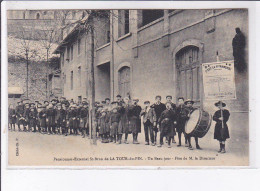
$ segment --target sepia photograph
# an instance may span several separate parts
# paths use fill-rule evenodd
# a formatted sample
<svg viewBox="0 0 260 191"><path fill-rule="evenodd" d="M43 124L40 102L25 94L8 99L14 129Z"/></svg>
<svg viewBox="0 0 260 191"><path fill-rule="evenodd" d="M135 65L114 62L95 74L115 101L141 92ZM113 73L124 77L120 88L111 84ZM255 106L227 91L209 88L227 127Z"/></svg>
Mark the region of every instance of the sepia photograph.
<svg viewBox="0 0 260 191"><path fill-rule="evenodd" d="M249 10L245 8L232 8L212 9L206 9L41 9L7 10L8 96L7 161L9 167L55 167L132 166L136 167L145 166L189 167L204 166L249 166L249 48Z"/></svg>

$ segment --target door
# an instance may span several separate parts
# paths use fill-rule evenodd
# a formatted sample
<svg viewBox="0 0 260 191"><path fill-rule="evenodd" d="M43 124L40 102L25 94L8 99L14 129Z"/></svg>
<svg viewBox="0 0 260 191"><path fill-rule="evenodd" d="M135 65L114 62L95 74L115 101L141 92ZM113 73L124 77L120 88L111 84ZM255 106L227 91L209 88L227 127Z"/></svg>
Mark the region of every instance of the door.
<svg viewBox="0 0 260 191"><path fill-rule="evenodd" d="M176 55L175 60L176 58L177 78L177 93L178 97L184 97L184 99L191 99L196 102L198 103L200 100L200 88L199 86L200 82L200 78L199 65L200 67L199 58L199 48L195 46L187 46L180 50Z"/></svg>
<svg viewBox="0 0 260 191"><path fill-rule="evenodd" d="M119 71L119 93L123 98L126 97L129 93L130 95L130 68L126 66L124 67L122 67Z"/></svg>

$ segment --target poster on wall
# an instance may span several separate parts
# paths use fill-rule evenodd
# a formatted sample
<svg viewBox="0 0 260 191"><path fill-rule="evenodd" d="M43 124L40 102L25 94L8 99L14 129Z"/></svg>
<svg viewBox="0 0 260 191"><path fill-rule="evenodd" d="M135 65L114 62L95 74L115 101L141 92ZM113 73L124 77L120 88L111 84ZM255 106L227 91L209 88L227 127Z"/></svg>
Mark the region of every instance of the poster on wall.
<svg viewBox="0 0 260 191"><path fill-rule="evenodd" d="M234 73L234 61L221 61L223 62L207 63L203 63L202 66L203 82L204 92L204 96L205 100L231 100L236 99L236 91Z"/></svg>

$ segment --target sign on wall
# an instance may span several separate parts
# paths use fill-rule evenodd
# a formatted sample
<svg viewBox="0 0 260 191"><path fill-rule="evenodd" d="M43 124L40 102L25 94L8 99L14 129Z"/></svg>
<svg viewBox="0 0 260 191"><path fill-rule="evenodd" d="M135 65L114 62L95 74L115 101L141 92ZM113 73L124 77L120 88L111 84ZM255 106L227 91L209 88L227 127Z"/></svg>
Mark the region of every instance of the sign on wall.
<svg viewBox="0 0 260 191"><path fill-rule="evenodd" d="M236 94L234 68L234 61L222 61L224 62L206 63L202 64L203 83L204 91L204 96L205 100L227 100L236 99Z"/></svg>

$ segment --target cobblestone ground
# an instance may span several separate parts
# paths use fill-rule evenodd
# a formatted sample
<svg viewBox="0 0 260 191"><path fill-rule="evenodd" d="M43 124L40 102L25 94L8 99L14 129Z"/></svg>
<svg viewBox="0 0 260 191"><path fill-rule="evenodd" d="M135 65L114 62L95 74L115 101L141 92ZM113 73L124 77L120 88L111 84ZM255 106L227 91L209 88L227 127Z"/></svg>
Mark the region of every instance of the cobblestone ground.
<svg viewBox="0 0 260 191"><path fill-rule="evenodd" d="M203 150L190 150L186 147L177 147L177 144L172 144L172 148L168 148L166 143L160 149L157 146L145 145L143 128L138 138L140 144L136 145L132 144L132 135L129 135L129 144L123 144L119 145L112 143L101 143L100 139L97 140L97 145L93 145L91 139L72 135L67 136L59 135L51 135L29 132L18 132L16 127L16 132L8 130L8 148L9 156L8 165L27 166L102 166L106 165L121 166L131 166L135 165L148 166L184 166L188 165L197 166L201 166L205 165L210 166L241 166L248 164L248 140L244 138L237 139L233 138L229 139L226 147L227 153L223 154L216 153L219 148L218 142L213 139L213 129L211 128L207 135L199 140L199 143ZM240 134L237 130L233 132L231 129L231 135L235 136ZM194 138L192 139L193 148L195 146ZM177 137L174 138L178 141Z"/></svg>

